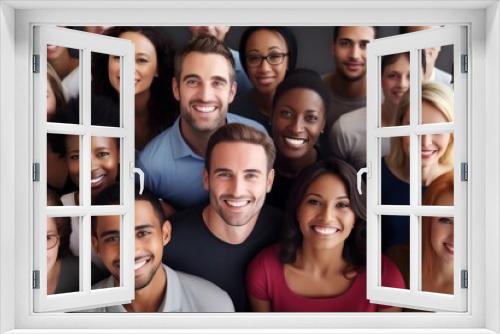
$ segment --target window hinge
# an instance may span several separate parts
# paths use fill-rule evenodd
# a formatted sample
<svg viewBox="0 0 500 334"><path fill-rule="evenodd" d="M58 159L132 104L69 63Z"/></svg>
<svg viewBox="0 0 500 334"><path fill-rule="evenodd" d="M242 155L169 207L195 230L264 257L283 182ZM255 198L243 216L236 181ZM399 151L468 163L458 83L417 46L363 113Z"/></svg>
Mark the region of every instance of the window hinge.
<svg viewBox="0 0 500 334"><path fill-rule="evenodd" d="M461 270L461 288L463 289L467 289L468 287L468 271L466 270Z"/></svg>
<svg viewBox="0 0 500 334"><path fill-rule="evenodd" d="M40 55L33 55L33 73L39 73L40 71Z"/></svg>
<svg viewBox="0 0 500 334"><path fill-rule="evenodd" d="M40 181L40 164L38 163L33 163L33 181L36 182Z"/></svg>
<svg viewBox="0 0 500 334"><path fill-rule="evenodd" d="M39 289L40 287L40 271L38 270L34 270L33 273L33 289Z"/></svg>
<svg viewBox="0 0 500 334"><path fill-rule="evenodd" d="M464 162L462 162L461 165L461 181L468 181L468 163Z"/></svg>
<svg viewBox="0 0 500 334"><path fill-rule="evenodd" d="M468 56L466 55L462 55L461 58L461 72L464 73L468 73Z"/></svg>

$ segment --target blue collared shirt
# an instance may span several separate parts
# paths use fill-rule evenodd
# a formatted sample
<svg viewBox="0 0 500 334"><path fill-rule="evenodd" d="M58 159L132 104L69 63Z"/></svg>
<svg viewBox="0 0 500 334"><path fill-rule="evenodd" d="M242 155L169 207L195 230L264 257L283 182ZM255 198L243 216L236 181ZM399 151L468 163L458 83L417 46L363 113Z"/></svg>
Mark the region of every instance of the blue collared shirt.
<svg viewBox="0 0 500 334"><path fill-rule="evenodd" d="M138 167L142 169L145 174L145 186L156 195L169 203L179 210L200 204L208 200L208 193L203 186L203 180L204 158L193 152L182 136L180 130L180 122L178 117L173 125L151 140L140 154L137 163ZM250 126L267 134L266 129L256 122L234 114L228 113L226 119L227 123L239 123Z"/></svg>

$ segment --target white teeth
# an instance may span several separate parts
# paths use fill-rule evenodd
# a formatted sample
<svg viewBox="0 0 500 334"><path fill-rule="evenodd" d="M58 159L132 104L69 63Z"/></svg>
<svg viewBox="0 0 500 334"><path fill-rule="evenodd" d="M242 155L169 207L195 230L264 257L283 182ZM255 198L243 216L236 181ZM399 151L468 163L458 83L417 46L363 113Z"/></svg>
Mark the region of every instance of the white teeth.
<svg viewBox="0 0 500 334"><path fill-rule="evenodd" d="M134 270L137 270L141 268L146 264L147 260L143 260L139 262L135 262Z"/></svg>
<svg viewBox="0 0 500 334"><path fill-rule="evenodd" d="M195 106L194 109L199 112L205 113L209 113L215 111L216 109L216 107L214 106Z"/></svg>
<svg viewBox="0 0 500 334"><path fill-rule="evenodd" d="M450 253L454 253L454 245L453 245L446 243L444 245Z"/></svg>
<svg viewBox="0 0 500 334"><path fill-rule="evenodd" d="M242 207L248 204L248 200L226 200L226 202L229 206L236 207Z"/></svg>
<svg viewBox="0 0 500 334"><path fill-rule="evenodd" d="M432 155L437 151L433 150L423 150L422 149L421 154L424 157L428 157Z"/></svg>
<svg viewBox="0 0 500 334"><path fill-rule="evenodd" d="M339 231L338 229L334 227L318 226L313 226L314 231L315 231L320 234L325 235L331 235L336 233Z"/></svg>
<svg viewBox="0 0 500 334"><path fill-rule="evenodd" d="M101 175L96 178L94 179L91 179L91 184L93 185L101 181L104 177L104 175Z"/></svg>
<svg viewBox="0 0 500 334"><path fill-rule="evenodd" d="M306 143L306 141L305 139L295 138L286 137L284 138L287 143L294 146L298 146L302 145Z"/></svg>

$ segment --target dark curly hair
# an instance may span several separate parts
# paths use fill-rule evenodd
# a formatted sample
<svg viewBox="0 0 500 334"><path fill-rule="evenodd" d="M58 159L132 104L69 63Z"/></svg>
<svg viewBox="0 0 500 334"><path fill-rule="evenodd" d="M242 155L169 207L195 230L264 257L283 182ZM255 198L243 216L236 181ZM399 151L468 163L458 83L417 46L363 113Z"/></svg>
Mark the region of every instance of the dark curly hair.
<svg viewBox="0 0 500 334"><path fill-rule="evenodd" d="M328 173L337 175L344 183L347 190L351 208L356 216L355 224L349 236L345 241L342 253L343 258L349 265L349 269L356 269L366 266L366 199L364 195L360 195L357 191L357 179L355 169L347 163L339 159L331 159L324 161L319 161L303 170L297 179L290 193L285 214L285 223L283 231L283 239L279 255L279 258L282 263L293 263L296 259L298 249L302 246L303 237L297 219L297 211L309 186L320 176Z"/></svg>
<svg viewBox="0 0 500 334"><path fill-rule="evenodd" d="M240 40L239 47L239 55L240 61L245 73L249 74L248 73L246 62L246 47L248 40L253 33L260 30L268 30L276 32L280 34L284 39L287 46L288 52L288 66L287 71L295 69L296 64L297 60L298 51L297 42L295 37L293 33L288 27L278 26L254 26L246 29L243 33Z"/></svg>
<svg viewBox="0 0 500 334"><path fill-rule="evenodd" d="M174 50L170 41L158 28L145 26L115 26L106 30L104 34L108 36L117 37L126 32L135 32L144 36L154 45L157 57L158 75L153 81L151 85L151 96L148 103L148 111L150 112L149 125L155 135L172 125L178 114L178 104L173 95L171 85L173 74L174 54ZM93 94L104 95L111 97L118 102L118 92L110 85L108 70L108 60L109 56L105 54L95 53L92 60L92 84Z"/></svg>

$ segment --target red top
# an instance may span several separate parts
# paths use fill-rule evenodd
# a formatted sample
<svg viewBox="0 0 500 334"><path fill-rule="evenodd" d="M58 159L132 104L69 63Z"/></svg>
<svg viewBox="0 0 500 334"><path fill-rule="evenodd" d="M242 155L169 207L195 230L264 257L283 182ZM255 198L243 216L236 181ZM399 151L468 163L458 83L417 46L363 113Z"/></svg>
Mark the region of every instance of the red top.
<svg viewBox="0 0 500 334"><path fill-rule="evenodd" d="M366 292L367 282L365 269L358 273L349 289L342 294L334 297L325 297L313 298L300 296L293 292L288 286L285 279L283 264L278 260L279 245L273 245L263 250L253 259L248 268L247 275L247 289L250 296L262 300L270 301L272 310L276 312L375 312L389 306L373 304L368 301L366 297ZM382 286L398 288L405 288L404 280L400 272L394 263L384 256L382 256Z"/></svg>

